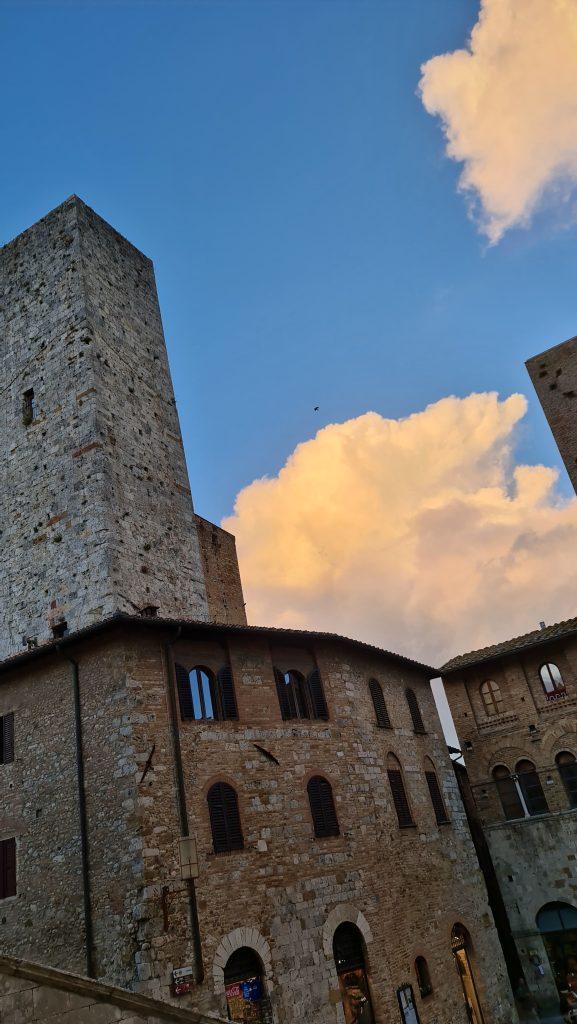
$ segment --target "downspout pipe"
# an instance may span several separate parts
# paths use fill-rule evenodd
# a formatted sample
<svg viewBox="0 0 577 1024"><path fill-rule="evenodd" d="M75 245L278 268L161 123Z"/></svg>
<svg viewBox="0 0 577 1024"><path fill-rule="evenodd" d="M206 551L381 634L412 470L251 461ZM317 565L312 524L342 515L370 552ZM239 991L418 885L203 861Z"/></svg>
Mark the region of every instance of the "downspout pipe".
<svg viewBox="0 0 577 1024"><path fill-rule="evenodd" d="M169 709L174 760L176 788L176 799L181 833L182 837L188 837L190 833L180 738L179 719L176 698L176 683L173 648L182 633L182 626L179 626L174 637L164 645ZM187 880L190 921L194 952L194 976L196 984L201 985L205 976L202 951L202 944L194 878Z"/></svg>

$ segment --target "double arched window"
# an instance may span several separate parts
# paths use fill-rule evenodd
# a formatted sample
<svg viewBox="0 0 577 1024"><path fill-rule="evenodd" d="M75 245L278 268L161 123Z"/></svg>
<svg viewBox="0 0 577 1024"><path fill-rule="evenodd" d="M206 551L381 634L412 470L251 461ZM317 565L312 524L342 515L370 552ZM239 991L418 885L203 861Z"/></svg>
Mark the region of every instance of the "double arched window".
<svg viewBox="0 0 577 1024"><path fill-rule="evenodd" d="M376 721L378 728L388 729L392 728L381 684L374 678L369 681L369 690L374 708Z"/></svg>
<svg viewBox="0 0 577 1024"><path fill-rule="evenodd" d="M437 824L439 825L449 823L449 819L443 798L436 771L432 762L428 757L425 761L425 776Z"/></svg>
<svg viewBox="0 0 577 1024"><path fill-rule="evenodd" d="M556 764L565 789L570 806L573 808L577 807L577 761L574 755L569 752L565 751L560 753L556 756Z"/></svg>
<svg viewBox="0 0 577 1024"><path fill-rule="evenodd" d="M197 665L189 671L180 664L176 664L175 669L181 716L182 720L236 720L238 716L234 686L231 670L228 666L222 667L216 675L207 668Z"/></svg>
<svg viewBox="0 0 577 1024"><path fill-rule="evenodd" d="M217 782L209 789L207 796L214 852L219 853L229 852L244 849L244 842L239 811L237 793L232 786L224 782Z"/></svg>
<svg viewBox="0 0 577 1024"><path fill-rule="evenodd" d="M509 820L519 818L535 816L547 813L549 809L539 775L533 763L527 759L522 759L516 764L514 776L505 765L500 765L495 767L492 774L495 781L505 816Z"/></svg>
<svg viewBox="0 0 577 1024"><path fill-rule="evenodd" d="M558 667L555 663L549 662L541 666L539 672L540 677L543 688L548 699L552 699L566 693L565 685L560 671Z"/></svg>
<svg viewBox="0 0 577 1024"><path fill-rule="evenodd" d="M405 695L411 716L413 727L414 734L424 734L426 733L418 701L414 690L407 688L405 691Z"/></svg>
<svg viewBox="0 0 577 1024"><path fill-rule="evenodd" d="M494 716L502 713L503 709L503 700L500 688L496 681L491 679L483 682L480 688L481 695L487 716Z"/></svg>
<svg viewBox="0 0 577 1024"><path fill-rule="evenodd" d="M407 828L415 826L405 787L404 779L401 764L394 754L390 753L387 758L387 773L391 790L392 797L400 828Z"/></svg>
<svg viewBox="0 0 577 1024"><path fill-rule="evenodd" d="M340 833L331 784L323 776L314 776L308 782L307 789L315 837L320 838L338 836Z"/></svg>
<svg viewBox="0 0 577 1024"><path fill-rule="evenodd" d="M313 670L306 679L303 674L295 670L283 671L275 667L275 679L280 709L283 720L296 719L328 719L328 711L320 676L318 670Z"/></svg>

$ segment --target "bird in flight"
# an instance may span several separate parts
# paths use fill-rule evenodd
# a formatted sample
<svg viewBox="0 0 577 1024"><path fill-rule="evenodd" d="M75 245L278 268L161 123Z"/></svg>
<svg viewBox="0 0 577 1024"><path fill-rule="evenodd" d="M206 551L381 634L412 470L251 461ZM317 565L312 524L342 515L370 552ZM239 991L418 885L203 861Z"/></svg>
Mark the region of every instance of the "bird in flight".
<svg viewBox="0 0 577 1024"><path fill-rule="evenodd" d="M319 411L319 406L315 406L314 409L314 411Z"/></svg>

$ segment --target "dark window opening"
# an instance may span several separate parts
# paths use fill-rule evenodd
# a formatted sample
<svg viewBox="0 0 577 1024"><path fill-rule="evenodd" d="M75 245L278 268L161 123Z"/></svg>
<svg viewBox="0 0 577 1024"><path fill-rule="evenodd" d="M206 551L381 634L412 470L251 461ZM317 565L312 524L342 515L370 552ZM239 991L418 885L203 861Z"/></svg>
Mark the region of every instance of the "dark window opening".
<svg viewBox="0 0 577 1024"><path fill-rule="evenodd" d="M352 923L344 922L336 929L333 940L333 954L339 982L345 1019L346 1024L374 1024L374 1017L367 974L363 938L358 928Z"/></svg>
<svg viewBox="0 0 577 1024"><path fill-rule="evenodd" d="M415 959L415 967L420 995L424 998L432 993L433 989L429 970L427 962L425 958L420 956Z"/></svg>
<svg viewBox="0 0 577 1024"><path fill-rule="evenodd" d="M8 713L0 718L0 764L7 764L14 761L14 713Z"/></svg>
<svg viewBox="0 0 577 1024"><path fill-rule="evenodd" d="M395 756L391 754L387 759L387 772L395 809L397 815L399 827L404 828L414 827L415 825L406 792L402 770L400 763Z"/></svg>
<svg viewBox="0 0 577 1024"><path fill-rule="evenodd" d="M556 758L556 762L560 776L562 780L570 806L573 808L577 807L577 761L574 755L569 752L560 752Z"/></svg>
<svg viewBox="0 0 577 1024"><path fill-rule="evenodd" d="M34 394L34 389L28 389L23 393L22 400L22 418L23 422L26 426L31 424L35 418L36 414L36 406Z"/></svg>
<svg viewBox="0 0 577 1024"><path fill-rule="evenodd" d="M238 714L232 672L228 666L221 668L216 676L209 670L196 665L189 673L181 664L176 664L175 669L181 716L182 720L238 720Z"/></svg>
<svg viewBox="0 0 577 1024"><path fill-rule="evenodd" d="M512 820L525 817L525 812L521 798L515 780L508 769L503 765L499 765L493 769L493 775L506 820Z"/></svg>
<svg viewBox="0 0 577 1024"><path fill-rule="evenodd" d="M438 780L435 770L426 770L425 775L436 820L438 825L449 823L449 819Z"/></svg>
<svg viewBox="0 0 577 1024"><path fill-rule="evenodd" d="M52 625L52 633L54 638L62 638L66 636L69 632L68 627L66 620L62 620Z"/></svg>
<svg viewBox="0 0 577 1024"><path fill-rule="evenodd" d="M207 794L214 853L220 853L236 851L244 849L244 844L236 791L227 783L221 782L213 785Z"/></svg>
<svg viewBox="0 0 577 1024"><path fill-rule="evenodd" d="M14 837L0 842L0 900L15 895L17 891L16 882L16 841Z"/></svg>
<svg viewBox="0 0 577 1024"><path fill-rule="evenodd" d="M426 733L419 705L415 692L411 689L407 689L405 692L405 696L407 701L415 734L424 734Z"/></svg>
<svg viewBox="0 0 577 1024"><path fill-rule="evenodd" d="M375 679L369 680L369 689L374 708L376 721L378 728L391 729L392 727L381 684Z"/></svg>
<svg viewBox="0 0 577 1024"><path fill-rule="evenodd" d="M333 796L331 785L324 777L316 776L309 780L307 788L315 836L319 838L338 836L340 831Z"/></svg>
<svg viewBox="0 0 577 1024"><path fill-rule="evenodd" d="M318 670L311 671L307 679L299 672L295 670L284 672L275 667L275 679L280 709L283 720L298 719L328 719L328 710L320 677Z"/></svg>
<svg viewBox="0 0 577 1024"><path fill-rule="evenodd" d="M528 812L529 816L534 816L547 813L549 809L545 795L543 791L540 779L533 763L528 760L521 760L516 767L516 771L518 775L518 779Z"/></svg>

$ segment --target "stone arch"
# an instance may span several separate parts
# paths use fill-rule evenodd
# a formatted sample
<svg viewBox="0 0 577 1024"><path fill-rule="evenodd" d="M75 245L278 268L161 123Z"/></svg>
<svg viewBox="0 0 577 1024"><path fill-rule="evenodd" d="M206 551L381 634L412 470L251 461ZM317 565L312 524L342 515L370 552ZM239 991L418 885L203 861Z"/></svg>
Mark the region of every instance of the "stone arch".
<svg viewBox="0 0 577 1024"><path fill-rule="evenodd" d="M515 771L515 766L520 760L525 759L532 760L531 753L528 751L529 743L526 748L514 746L503 747L494 752L489 759L486 760L486 771L488 776L492 775L493 768L499 765L505 765L511 771Z"/></svg>
<svg viewBox="0 0 577 1024"><path fill-rule="evenodd" d="M242 947L248 947L256 952L262 961L267 990L270 994L273 988L272 969L272 957L270 945L257 929L252 927L240 927L233 930L223 937L216 949L213 960L213 977L215 994L223 995L225 991L224 978L224 970L227 962L232 954Z"/></svg>
<svg viewBox="0 0 577 1024"><path fill-rule="evenodd" d="M372 932L369 924L364 915L351 904L341 904L332 910L325 921L323 928L323 950L326 957L332 960L333 956L333 939L335 931L340 924L347 922L356 926L362 934L364 940L367 945L372 941Z"/></svg>
<svg viewBox="0 0 577 1024"><path fill-rule="evenodd" d="M564 750L569 750L577 755L577 722L567 721L560 726L551 726L544 731L542 743L542 748L550 751L552 761L558 753Z"/></svg>

